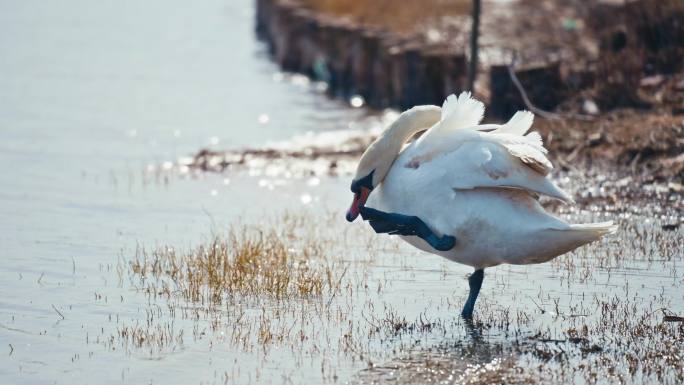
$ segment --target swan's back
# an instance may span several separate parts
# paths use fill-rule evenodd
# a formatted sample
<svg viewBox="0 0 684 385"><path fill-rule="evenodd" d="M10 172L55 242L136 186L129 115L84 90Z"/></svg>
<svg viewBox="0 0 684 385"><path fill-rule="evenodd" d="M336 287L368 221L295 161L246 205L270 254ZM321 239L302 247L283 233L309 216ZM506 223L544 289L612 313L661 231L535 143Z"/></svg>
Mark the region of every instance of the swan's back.
<svg viewBox="0 0 684 385"><path fill-rule="evenodd" d="M572 225L546 212L537 200L539 194L571 202L570 197L547 178L552 167L546 156L541 137L536 133L526 134L532 123L532 115L528 112L519 112L506 124L499 126L487 125L491 132L480 132L477 125L485 108L466 93L458 97L450 97L443 108L442 120L418 140L410 144L399 154L382 184L371 195L368 206L384 211L417 216L439 235L451 235L457 237L456 246L447 252L438 252L418 237L403 237L406 241L419 248L465 264L480 268L504 263L519 264L543 262L599 238L615 229L612 223Z"/></svg>

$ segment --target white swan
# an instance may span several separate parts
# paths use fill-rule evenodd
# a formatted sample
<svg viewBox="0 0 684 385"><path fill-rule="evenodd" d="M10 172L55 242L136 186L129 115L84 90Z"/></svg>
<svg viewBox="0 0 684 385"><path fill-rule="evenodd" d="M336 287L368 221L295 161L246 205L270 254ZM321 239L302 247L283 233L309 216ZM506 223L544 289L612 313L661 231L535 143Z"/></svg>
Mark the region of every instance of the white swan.
<svg viewBox="0 0 684 385"><path fill-rule="evenodd" d="M572 203L572 198L547 178L552 166L548 159L539 134L535 132L525 135L532 125L533 113L519 110L505 125L479 125L484 113L484 105L465 92L458 97L450 95L441 109L436 106L417 106L403 113L362 155L352 185L355 196L346 218L352 222L360 213L377 232L395 234L417 248L475 268L469 279L470 293L462 312L463 317L470 318L482 283L484 268L501 264L527 264L544 262L615 231L613 223L570 224L546 212L536 198L541 194ZM416 134L427 129L423 136L406 146L406 142Z"/></svg>

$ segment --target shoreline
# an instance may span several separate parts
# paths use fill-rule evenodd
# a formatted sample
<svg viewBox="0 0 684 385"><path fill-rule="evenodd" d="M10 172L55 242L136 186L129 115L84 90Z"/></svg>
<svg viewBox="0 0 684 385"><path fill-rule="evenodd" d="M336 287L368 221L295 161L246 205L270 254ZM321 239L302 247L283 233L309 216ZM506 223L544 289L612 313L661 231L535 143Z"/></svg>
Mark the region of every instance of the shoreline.
<svg viewBox="0 0 684 385"><path fill-rule="evenodd" d="M465 89L467 61L465 53L468 45L432 44L415 35L401 34L358 22L348 17L338 17L313 9L300 0L256 0L257 34L268 46L273 59L284 71L301 73L326 84L328 95L348 99L361 97L364 104L375 109L393 107L401 110L419 104L441 105L446 96ZM589 165L616 170L622 174L636 176L640 180L682 184L684 180L684 110L675 108L677 99L684 100L684 72L658 78L653 76L642 79L636 90L643 96L660 95L671 103L662 105L654 104L649 109L629 107L616 108L590 115L562 114L547 118L537 114L533 129L541 133L555 163L565 170ZM233 164L219 159L261 158L266 159L310 159L329 158L334 166L358 156L379 132L360 132L353 143L331 143L331 148L295 148L291 151L262 151L258 149L240 149L210 155L201 151L196 154L194 163L198 169L217 169L206 166L208 157L216 164ZM584 96L581 91L569 96L567 83L580 81L555 61L514 71L527 95L541 109L552 110L563 102L578 104ZM487 80L489 98L476 95L487 104L486 118L496 120L507 120L518 109L527 109L510 77L508 65L491 65L488 72L481 72L480 77ZM588 83L597 75L588 71L582 75ZM335 150L334 146L347 149L343 152Z"/></svg>
<svg viewBox="0 0 684 385"><path fill-rule="evenodd" d="M457 39L430 42L416 34L400 34L380 27L360 23L345 17L338 17L311 9L297 0L256 0L256 28L258 37L267 44L274 61L285 71L305 74L314 80L327 83L329 95L346 99L361 96L366 105L376 109L392 107L402 109L421 104L441 104L447 95L465 90L467 86L468 44ZM560 63L556 58L542 63L531 63L514 71L527 93L541 109L554 109L568 97L562 90L566 83L562 76ZM508 73L508 65L501 62L479 71L481 90L492 116L502 119L524 107L524 102ZM571 80L577 82L576 75Z"/></svg>

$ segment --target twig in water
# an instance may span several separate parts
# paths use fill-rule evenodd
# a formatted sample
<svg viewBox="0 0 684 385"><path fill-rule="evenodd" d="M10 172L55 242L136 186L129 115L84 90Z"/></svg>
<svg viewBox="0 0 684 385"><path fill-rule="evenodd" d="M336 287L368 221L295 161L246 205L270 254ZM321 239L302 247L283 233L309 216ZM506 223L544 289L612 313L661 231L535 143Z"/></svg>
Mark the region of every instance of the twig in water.
<svg viewBox="0 0 684 385"><path fill-rule="evenodd" d="M541 312L543 314L545 314L546 310L544 309L536 303L532 297L528 295L528 296L530 299L537 307Z"/></svg>
<svg viewBox="0 0 684 385"><path fill-rule="evenodd" d="M541 338L537 336L532 336L527 338L530 340L533 340L544 343L564 343L569 341L566 339L557 339L545 338Z"/></svg>
<svg viewBox="0 0 684 385"><path fill-rule="evenodd" d="M341 275L335 287L335 290L329 300L327 304L327 307L329 307L332 301L335 297L338 291L339 291L339 287L341 284L341 282L348 269L348 266L346 266L345 269Z"/></svg>
<svg viewBox="0 0 684 385"><path fill-rule="evenodd" d="M62 319L63 321L65 318L61 312L53 305L55 304L51 304L52 307Z"/></svg>
<svg viewBox="0 0 684 385"><path fill-rule="evenodd" d="M361 314L364 319L367 323L375 328L379 331L380 330L380 326L377 325L369 320L368 319L365 315L363 311L362 310Z"/></svg>
<svg viewBox="0 0 684 385"><path fill-rule="evenodd" d="M9 355L11 356L13 353L14 349L12 344L10 342L9 347L10 347L10 351Z"/></svg>
<svg viewBox="0 0 684 385"><path fill-rule="evenodd" d="M664 308L661 308L663 309L659 309L664 313L663 322L684 322L684 317L678 316L672 314L668 314L668 310Z"/></svg>
<svg viewBox="0 0 684 385"><path fill-rule="evenodd" d="M201 208L202 210L207 216L210 220L211 222L212 232L216 231L217 229L216 221L215 220L212 214L202 205Z"/></svg>

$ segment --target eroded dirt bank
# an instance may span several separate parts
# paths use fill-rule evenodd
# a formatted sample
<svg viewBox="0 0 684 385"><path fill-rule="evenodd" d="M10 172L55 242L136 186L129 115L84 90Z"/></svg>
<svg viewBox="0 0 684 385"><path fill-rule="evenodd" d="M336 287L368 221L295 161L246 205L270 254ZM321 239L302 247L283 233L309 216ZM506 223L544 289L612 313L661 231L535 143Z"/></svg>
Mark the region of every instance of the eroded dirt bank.
<svg viewBox="0 0 684 385"><path fill-rule="evenodd" d="M624 183L628 179L636 191L650 185L662 186L656 189L681 195L684 170L684 75L680 58L683 51L680 23L684 9L675 2L636 1L624 6L604 1L590 6L582 2L537 2L519 0L506 2L485 1L481 42L482 70L475 94L488 104L487 119L506 120L518 109L555 109L554 113L539 112L534 128L541 132L558 171L589 170L602 173L613 173ZM464 89L469 13L469 2L429 2L418 7L405 1L397 12L387 13L383 4L365 1L347 3L330 0L258 0L257 5L257 27L260 35L268 44L275 60L286 71L300 72L325 85L331 95L349 97L357 95L371 107L397 106L402 109L418 104L441 104L445 96ZM353 169L356 159L394 115L385 113L373 130L349 130L302 138L273 147L222 152L201 150L185 165L196 169L218 171L260 167L287 169L295 173L347 174ZM509 69L510 52L516 52L521 67ZM508 70L512 71L524 89L516 87ZM614 23L600 23L608 14ZM523 92L532 104L522 101Z"/></svg>
<svg viewBox="0 0 684 385"><path fill-rule="evenodd" d="M549 1L541 3L528 0L483 1L479 59L480 67L474 93L490 106L490 116L505 118L515 111L531 104L545 110L579 111L590 114L622 107L666 106L669 110L682 112L682 57L684 53L684 6L674 1L640 0L623 4L615 2ZM469 60L470 1L382 2L363 0L351 2L328 0L257 0L257 32L267 44L276 62L286 71L302 73L326 84L331 95L347 98L358 96L373 108L393 107L403 109L420 104L439 104L449 93L464 91ZM662 88L669 78L679 85L674 93Z"/></svg>

